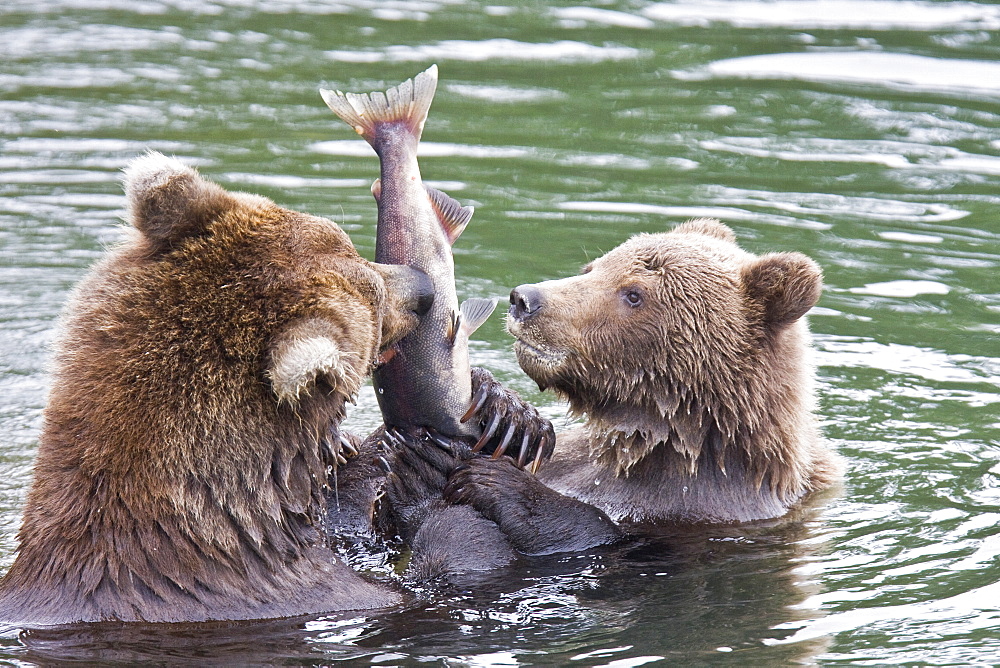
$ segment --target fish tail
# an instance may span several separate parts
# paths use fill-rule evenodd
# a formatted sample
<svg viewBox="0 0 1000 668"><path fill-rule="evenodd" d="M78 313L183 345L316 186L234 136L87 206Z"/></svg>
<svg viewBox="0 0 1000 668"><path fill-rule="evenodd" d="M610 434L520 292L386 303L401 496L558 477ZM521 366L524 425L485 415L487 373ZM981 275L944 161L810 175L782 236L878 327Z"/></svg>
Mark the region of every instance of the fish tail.
<svg viewBox="0 0 1000 668"><path fill-rule="evenodd" d="M320 94L331 110L373 146L378 137L377 126L388 123L403 123L419 141L437 85L437 66L433 65L425 71L384 92L375 92L364 94L348 93L320 88Z"/></svg>

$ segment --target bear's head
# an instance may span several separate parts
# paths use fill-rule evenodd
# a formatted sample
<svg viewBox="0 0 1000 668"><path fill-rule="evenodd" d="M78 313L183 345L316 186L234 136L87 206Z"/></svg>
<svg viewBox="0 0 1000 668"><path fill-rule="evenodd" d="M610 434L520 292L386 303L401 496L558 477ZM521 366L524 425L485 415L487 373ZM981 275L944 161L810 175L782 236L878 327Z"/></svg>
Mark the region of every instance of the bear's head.
<svg viewBox="0 0 1000 668"><path fill-rule="evenodd" d="M345 232L327 219L287 210L260 196L229 192L201 178L196 171L160 154L152 153L132 162L124 174L129 217L141 236L132 240L132 253L148 270L161 276L176 292L164 295L164 305L172 298L192 309L187 321L195 334L210 334L223 349L261 364L278 401L293 403L323 382L351 397L379 354L417 325L418 315L428 308L433 297L431 282L422 273L404 266L375 264L360 257Z"/></svg>
<svg viewBox="0 0 1000 668"><path fill-rule="evenodd" d="M737 247L732 230L714 219L695 219L664 233L638 235L585 266L580 275L516 288L511 293L507 327L516 340L514 347L520 365L543 389L551 388L569 400L571 411L586 416L595 440L592 451L624 473L661 442L683 456L692 470L707 444L715 443L720 451L730 444L745 443L778 413L789 413L797 426L811 407L811 375L803 356L808 345L803 315L817 302L821 289L821 272L814 262L798 252L756 256Z"/></svg>
<svg viewBox="0 0 1000 668"><path fill-rule="evenodd" d="M132 162L124 172L130 236L91 271L71 296L56 353L53 383L23 521L17 558L0 589L0 619L14 611L38 622L59 623L105 619L163 621L261 618L384 604L388 600L332 571L336 563L319 529L328 474L340 457L337 425L381 351L414 328L433 297L428 277L409 268L376 265L359 256L346 234L330 220L283 209L264 197L228 192L174 159L153 152Z"/></svg>

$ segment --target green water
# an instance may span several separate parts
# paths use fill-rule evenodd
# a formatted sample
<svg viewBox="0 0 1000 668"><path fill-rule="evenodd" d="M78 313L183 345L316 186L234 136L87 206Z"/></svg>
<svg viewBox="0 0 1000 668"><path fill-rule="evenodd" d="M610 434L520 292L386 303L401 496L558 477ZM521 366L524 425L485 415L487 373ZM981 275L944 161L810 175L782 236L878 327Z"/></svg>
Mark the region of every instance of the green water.
<svg viewBox="0 0 1000 668"><path fill-rule="evenodd" d="M720 216L752 252L803 250L823 266L827 289L812 317L825 434L849 463L844 488L815 513L790 527L708 531L703 535L526 565L525 571L420 589L402 610L251 629L180 630L142 638L77 644L8 634L0 639L0 660L29 664L55 660L315 664L344 660L374 664L635 666L657 661L686 665L875 664L1000 664L1000 180L1000 6L967 2L840 1L524 3L255 0L7 0L0 9L0 567L10 563L45 402L48 350L68 290L119 234L124 202L118 183L120 167L148 147L178 156L228 188L261 193L288 207L330 217L348 230L362 254L373 255L375 208L367 188L378 172L375 156L320 102L319 86L368 91L400 81L437 62L442 82L423 136L423 177L477 210L455 249L459 296L505 295L517 284L567 275L636 232L663 230L692 215ZM471 355L562 425L565 409L520 373L498 316L479 331ZM380 421L374 396L367 389L347 422L362 433Z"/></svg>

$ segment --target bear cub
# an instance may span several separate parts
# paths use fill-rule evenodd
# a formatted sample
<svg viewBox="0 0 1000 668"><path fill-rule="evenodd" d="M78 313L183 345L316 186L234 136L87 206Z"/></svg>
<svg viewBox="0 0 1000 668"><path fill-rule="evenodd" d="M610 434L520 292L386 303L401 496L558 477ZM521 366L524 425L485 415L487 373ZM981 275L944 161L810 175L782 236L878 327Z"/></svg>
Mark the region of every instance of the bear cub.
<svg viewBox="0 0 1000 668"><path fill-rule="evenodd" d="M822 284L820 267L802 253L750 254L739 247L730 228L713 219L695 219L665 233L637 235L585 267L580 275L516 288L511 292L508 326L520 366L543 389L551 389L568 401L571 413L584 418L583 424L558 435L553 460L534 478L506 462L477 459L466 462L453 472L443 494L452 502L469 504L498 525L521 553L540 554L610 542L622 535L609 521L625 526L701 523L740 523L781 517L810 493L830 486L839 476L840 462L820 437L814 410L814 368L809 360L810 336L803 316L819 300Z"/></svg>
<svg viewBox="0 0 1000 668"><path fill-rule="evenodd" d="M15 561L0 583L0 622L26 627L94 621L165 622L275 618L396 604L398 593L364 580L334 555L322 530L329 469L343 459L337 425L381 351L413 329L432 297L427 277L405 267L380 266L361 258L344 232L330 220L283 209L264 197L225 191L174 159L153 152L131 162L123 177L131 229L128 238L89 273L72 294L55 355L54 375Z"/></svg>

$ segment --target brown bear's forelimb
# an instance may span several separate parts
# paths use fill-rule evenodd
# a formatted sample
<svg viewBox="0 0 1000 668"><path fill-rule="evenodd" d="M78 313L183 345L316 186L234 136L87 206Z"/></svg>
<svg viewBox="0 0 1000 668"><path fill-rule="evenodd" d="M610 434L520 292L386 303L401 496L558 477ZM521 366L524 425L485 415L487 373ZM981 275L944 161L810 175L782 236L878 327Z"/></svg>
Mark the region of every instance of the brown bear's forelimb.
<svg viewBox="0 0 1000 668"><path fill-rule="evenodd" d="M510 542L519 552L529 555L541 555L569 551L579 551L620 541L625 535L604 512L595 507L563 495L549 488L533 476L515 466L510 461L477 458L468 461L453 472L444 490L444 498L453 503L470 505L486 518L496 523Z"/></svg>

